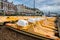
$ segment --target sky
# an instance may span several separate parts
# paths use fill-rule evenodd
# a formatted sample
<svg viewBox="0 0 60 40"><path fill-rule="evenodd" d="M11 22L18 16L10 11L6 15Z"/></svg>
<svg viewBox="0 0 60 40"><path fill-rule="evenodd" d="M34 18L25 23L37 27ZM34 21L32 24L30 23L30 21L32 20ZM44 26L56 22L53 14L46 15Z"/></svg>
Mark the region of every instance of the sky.
<svg viewBox="0 0 60 40"><path fill-rule="evenodd" d="M47 11L56 12L60 12L60 0L35 0L35 7L43 11ZM34 7L34 0L7 0L10 2L11 2L14 1L12 2L16 5L21 4L23 4L29 7Z"/></svg>

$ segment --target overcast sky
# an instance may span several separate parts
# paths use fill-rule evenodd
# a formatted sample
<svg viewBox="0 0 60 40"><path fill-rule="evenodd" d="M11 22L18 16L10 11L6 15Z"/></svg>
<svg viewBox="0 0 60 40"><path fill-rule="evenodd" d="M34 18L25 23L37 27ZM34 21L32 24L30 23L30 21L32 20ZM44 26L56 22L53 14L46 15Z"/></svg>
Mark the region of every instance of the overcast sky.
<svg viewBox="0 0 60 40"><path fill-rule="evenodd" d="M55 11L60 11L60 0L35 0L35 7L37 8L44 11L52 11L57 12ZM23 4L29 7L34 7L33 5L34 5L33 1L34 3L34 0L7 0L10 2L14 1L12 2L16 5L19 4Z"/></svg>

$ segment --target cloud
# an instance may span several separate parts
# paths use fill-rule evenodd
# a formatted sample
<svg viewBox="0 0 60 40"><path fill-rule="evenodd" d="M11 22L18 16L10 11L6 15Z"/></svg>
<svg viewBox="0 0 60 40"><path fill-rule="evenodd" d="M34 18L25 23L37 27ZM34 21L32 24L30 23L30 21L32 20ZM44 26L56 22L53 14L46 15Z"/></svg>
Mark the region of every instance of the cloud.
<svg viewBox="0 0 60 40"><path fill-rule="evenodd" d="M50 10L51 11L55 10L53 11L60 10L60 6L45 6L39 9L48 11Z"/></svg>
<svg viewBox="0 0 60 40"><path fill-rule="evenodd" d="M60 11L60 0L38 0L36 3L36 7L41 10L46 11Z"/></svg>

